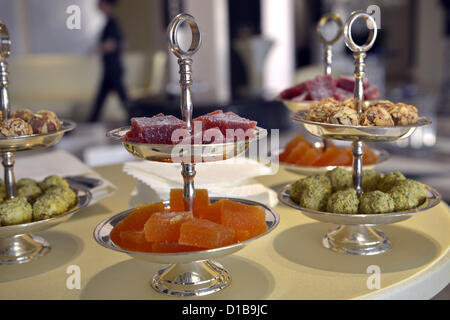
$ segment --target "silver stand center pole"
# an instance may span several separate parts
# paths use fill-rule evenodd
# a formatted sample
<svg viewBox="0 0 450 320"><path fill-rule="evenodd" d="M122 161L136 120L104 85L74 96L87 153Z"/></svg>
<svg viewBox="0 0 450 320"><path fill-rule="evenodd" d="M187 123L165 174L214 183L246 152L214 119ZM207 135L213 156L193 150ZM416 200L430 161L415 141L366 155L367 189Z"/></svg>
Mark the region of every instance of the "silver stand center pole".
<svg viewBox="0 0 450 320"><path fill-rule="evenodd" d="M1 110L3 121L7 120L9 118L10 110L10 103L8 89L9 82L8 79L8 64L6 61L10 54L10 49L11 41L9 37L9 33L7 28L4 24L0 22L0 93ZM13 168L14 164L14 152L7 152L2 154L4 170L4 176L7 200L14 198L14 187L15 181Z"/></svg>
<svg viewBox="0 0 450 320"><path fill-rule="evenodd" d="M180 79L181 96L180 101L180 106L182 118L186 123L187 129L192 136L193 132L192 123L193 104L191 95L192 79L192 61L191 57L197 52L201 45L201 31L194 17L188 14L180 14L173 19L168 28L169 49L178 59ZM196 173L193 161L193 155L190 155L188 161L182 163L182 174L184 182L183 196L184 198L185 210L192 211L195 197L194 178ZM188 24L191 29L192 35L192 41L189 49L185 52L179 45L177 36L179 28L184 22Z"/></svg>
<svg viewBox="0 0 450 320"><path fill-rule="evenodd" d="M354 78L355 78L354 95L355 102L357 106L357 110L359 118L363 112L364 98L364 87L363 85L365 74L364 68L365 64L364 60L366 56L366 52L372 47L376 39L377 33L377 27L374 18L370 15L362 11L357 11L352 13L346 22L344 28L344 37L346 45L353 53L355 61ZM354 141L352 146L353 160L353 183L359 199L363 191L362 184L362 179L363 171L362 167L363 147L363 141ZM359 18L364 18L369 29L369 36L365 44L361 46L356 44L353 39L351 30L353 23Z"/></svg>

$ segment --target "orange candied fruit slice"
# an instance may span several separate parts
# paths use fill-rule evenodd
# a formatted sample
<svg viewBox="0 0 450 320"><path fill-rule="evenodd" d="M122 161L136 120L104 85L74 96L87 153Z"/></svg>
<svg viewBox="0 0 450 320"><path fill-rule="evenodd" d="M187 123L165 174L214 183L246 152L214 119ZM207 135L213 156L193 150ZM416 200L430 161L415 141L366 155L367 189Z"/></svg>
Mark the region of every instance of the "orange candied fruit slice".
<svg viewBox="0 0 450 320"><path fill-rule="evenodd" d="M184 206L183 189L171 189L170 192L170 210L173 212L180 212L185 211Z"/></svg>
<svg viewBox="0 0 450 320"><path fill-rule="evenodd" d="M370 148L366 146L363 146L364 153L363 156L363 164L372 164L377 162L378 161L378 157L376 153Z"/></svg>
<svg viewBox="0 0 450 320"><path fill-rule="evenodd" d="M214 222L219 224L221 223L221 219L222 207L223 200L220 200L207 207L202 208L199 212L199 216L197 216L201 219L206 219Z"/></svg>
<svg viewBox="0 0 450 320"><path fill-rule="evenodd" d="M293 150L294 149L300 144L305 144L309 145L309 143L302 135L298 135L292 139L285 147L283 152L281 153L279 157L279 161L284 162L289 162L286 160Z"/></svg>
<svg viewBox="0 0 450 320"><path fill-rule="evenodd" d="M316 148L312 147L313 148L309 148L295 163L295 164L300 165L309 166L311 165L320 158L322 154L322 150L320 148Z"/></svg>
<svg viewBox="0 0 450 320"><path fill-rule="evenodd" d="M221 221L224 226L234 229L237 233L237 241L243 241L256 236L267 231L267 225L265 219L265 210L258 206L247 205L228 200L223 200L222 209Z"/></svg>
<svg viewBox="0 0 450 320"><path fill-rule="evenodd" d="M232 229L205 219L193 219L182 224L180 231L179 245L180 244L209 249L217 248L229 245L235 243L235 230Z"/></svg>
<svg viewBox="0 0 450 320"><path fill-rule="evenodd" d="M304 142L300 142L290 153L287 157L284 162L293 164L305 154L311 147L310 145Z"/></svg>
<svg viewBox="0 0 450 320"><path fill-rule="evenodd" d="M144 223L156 212L164 212L164 205L163 202L144 204L138 206L132 211L123 219L117 224L121 224L124 229L137 230L143 230Z"/></svg>
<svg viewBox="0 0 450 320"><path fill-rule="evenodd" d="M207 189L196 189L195 192L193 216L197 217L199 216L199 212L203 210L208 207L210 203ZM170 211L180 212L185 211L184 205L183 190L181 189L170 189Z"/></svg>
<svg viewBox="0 0 450 320"><path fill-rule="evenodd" d="M123 231L143 231L145 222L156 212L164 212L164 205L161 201L157 203L152 203L140 205L138 206L132 211L114 227L110 234L111 240L117 244L121 243L120 234Z"/></svg>
<svg viewBox="0 0 450 320"><path fill-rule="evenodd" d="M127 230L120 232L120 242L118 243L119 247L127 250L145 252L152 252L152 244L146 241L144 231Z"/></svg>
<svg viewBox="0 0 450 320"><path fill-rule="evenodd" d="M146 240L150 242L177 242L180 234L180 226L185 222L194 218L191 212L159 212L152 215L147 221L144 226L145 236Z"/></svg>
<svg viewBox="0 0 450 320"><path fill-rule="evenodd" d="M345 166L351 159L348 154L346 150L342 148L338 148L333 146L328 148L317 161L312 164L315 166Z"/></svg>
<svg viewBox="0 0 450 320"><path fill-rule="evenodd" d="M295 148L298 144L302 142L308 144L309 144L307 140L301 135L298 135L295 137L285 146L284 151L290 151Z"/></svg>
<svg viewBox="0 0 450 320"><path fill-rule="evenodd" d="M157 253L171 253L186 252L202 250L200 248L196 247L179 244L178 242L154 242L151 244L152 252Z"/></svg>

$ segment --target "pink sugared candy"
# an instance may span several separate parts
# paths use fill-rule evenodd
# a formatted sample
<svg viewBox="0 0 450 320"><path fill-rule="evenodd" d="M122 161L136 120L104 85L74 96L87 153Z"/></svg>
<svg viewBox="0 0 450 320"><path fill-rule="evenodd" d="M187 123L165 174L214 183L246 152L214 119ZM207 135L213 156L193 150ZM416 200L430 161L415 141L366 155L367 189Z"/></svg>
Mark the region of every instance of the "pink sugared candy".
<svg viewBox="0 0 450 320"><path fill-rule="evenodd" d="M326 75L324 76L318 76L313 80L305 82L306 88L309 93L309 95L313 101L321 100L328 97L332 97L334 93L336 85L332 76L330 75Z"/></svg>
<svg viewBox="0 0 450 320"><path fill-rule="evenodd" d="M306 89L305 82L303 82L301 83L296 85L283 91L279 94L280 98L285 99L292 99L301 95L306 92L307 92ZM308 94L308 92L306 95L307 98ZM308 100L310 99L306 99L304 100Z"/></svg>
<svg viewBox="0 0 450 320"><path fill-rule="evenodd" d="M156 144L175 144L179 142L178 138L174 141L172 141L172 135L176 129L186 129L186 123L183 121L171 115L166 116L162 114L159 114L151 118L147 117L131 118L131 129L127 134L125 139L126 141Z"/></svg>
<svg viewBox="0 0 450 320"><path fill-rule="evenodd" d="M348 91L344 89L340 88L337 88L335 89L334 98L339 101L343 101L354 96L354 95L353 91Z"/></svg>
<svg viewBox="0 0 450 320"><path fill-rule="evenodd" d="M226 141L234 141L243 140L254 136L254 130L253 130L256 126L257 122L246 119L239 116L232 112L227 112L223 113L220 109L216 111L200 117L196 119L201 121L203 126L203 130L210 130L214 128L218 128L226 138Z"/></svg>
<svg viewBox="0 0 450 320"><path fill-rule="evenodd" d="M237 141L254 137L254 132L257 122L243 118L231 112L224 113L221 109L193 119L193 136L187 130L186 122L179 119L171 115L167 116L160 114L150 118L149 117L131 118L131 128L124 137L125 141L142 143L161 144L201 144L222 143L225 141Z"/></svg>
<svg viewBox="0 0 450 320"><path fill-rule="evenodd" d="M354 93L355 80L353 76L339 76L335 81L331 75L325 75L323 76L317 76L315 79L306 81L296 85L283 91L279 95L281 99L288 99L296 102L309 101L317 101L324 98L333 97L338 100L342 101L348 98L353 97ZM368 100L372 100L379 97L379 90L374 86L369 86L369 81L366 77L363 82L365 99Z"/></svg>

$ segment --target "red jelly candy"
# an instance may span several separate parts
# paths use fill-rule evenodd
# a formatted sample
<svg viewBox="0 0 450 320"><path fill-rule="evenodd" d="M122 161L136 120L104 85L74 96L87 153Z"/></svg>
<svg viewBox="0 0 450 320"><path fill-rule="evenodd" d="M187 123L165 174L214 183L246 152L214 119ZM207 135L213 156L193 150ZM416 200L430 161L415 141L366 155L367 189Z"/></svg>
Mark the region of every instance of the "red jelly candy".
<svg viewBox="0 0 450 320"><path fill-rule="evenodd" d="M211 112L204 115L198 117L193 120L194 121L202 121L206 118L214 115L221 114L224 112L221 110L217 110L212 112Z"/></svg>
<svg viewBox="0 0 450 320"><path fill-rule="evenodd" d="M171 115L167 116L162 115L158 115L150 118L146 117L134 118L131 119L131 133L126 134L125 140L134 142L158 144L176 144L181 142L182 138L187 136L188 132L185 130L179 131L181 132L172 138L172 135L176 129L186 129L186 123L183 121Z"/></svg>
<svg viewBox="0 0 450 320"><path fill-rule="evenodd" d="M347 98L351 98L354 97L354 93L352 91L348 91L344 89L340 88L336 88L334 94L334 98L339 101L343 101L347 99Z"/></svg>
<svg viewBox="0 0 450 320"><path fill-rule="evenodd" d="M305 82L303 82L301 83L296 85L283 91L279 94L280 98L285 99L291 99L298 96L303 94L306 90Z"/></svg>
<svg viewBox="0 0 450 320"><path fill-rule="evenodd" d="M202 120L203 126L203 130L206 130L210 128L219 128L223 134L226 134L226 129L241 129L245 130L255 128L257 123L256 121L252 121L241 117L232 112L227 112L225 113L221 112L216 113L212 113L208 115L203 116Z"/></svg>
<svg viewBox="0 0 450 320"><path fill-rule="evenodd" d="M306 87L312 100L317 101L315 100L320 100L329 97L333 97L335 89L335 84L334 80L331 75L326 75L324 76L318 76L313 80L306 82Z"/></svg>

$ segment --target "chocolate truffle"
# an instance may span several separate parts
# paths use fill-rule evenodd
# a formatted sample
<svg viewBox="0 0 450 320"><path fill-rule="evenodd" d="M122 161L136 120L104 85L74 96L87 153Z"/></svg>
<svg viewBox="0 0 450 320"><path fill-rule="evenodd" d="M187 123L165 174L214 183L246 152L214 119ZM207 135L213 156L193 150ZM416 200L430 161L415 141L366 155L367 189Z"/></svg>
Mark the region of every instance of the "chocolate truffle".
<svg viewBox="0 0 450 320"><path fill-rule="evenodd" d="M327 123L329 121L329 117L335 112L339 109L339 102L333 98L325 98L314 104L310 107L309 112L306 118L307 120L319 122L323 122Z"/></svg>
<svg viewBox="0 0 450 320"><path fill-rule="evenodd" d="M336 111L332 113L332 114L329 118L329 122L333 124L339 124L346 125L357 126L359 122L358 119L358 114L356 110L349 107L344 107L340 108Z"/></svg>
<svg viewBox="0 0 450 320"><path fill-rule="evenodd" d="M11 118L7 120L2 122L0 126L0 137L15 137L20 136L29 135L33 134L33 130L30 124L19 118Z"/></svg>
<svg viewBox="0 0 450 320"><path fill-rule="evenodd" d="M397 104L390 106L386 109L390 114L396 126L397 125L408 125L416 123L418 119L418 113L417 109L413 106L402 103L397 103Z"/></svg>
<svg viewBox="0 0 450 320"><path fill-rule="evenodd" d="M394 105L394 103L388 100L379 100L370 104L370 107L374 106L375 107L382 107L386 109Z"/></svg>
<svg viewBox="0 0 450 320"><path fill-rule="evenodd" d="M364 126L394 126L394 122L389 112L384 108L380 106L370 106L361 116L360 120L360 124Z"/></svg>
<svg viewBox="0 0 450 320"><path fill-rule="evenodd" d="M37 112L37 113L48 117L59 121L58 117L57 116L54 112L47 110L41 110Z"/></svg>
<svg viewBox="0 0 450 320"><path fill-rule="evenodd" d="M53 112L47 111L41 111L34 115L30 122L32 129L34 134L45 134L56 131L62 128L59 120Z"/></svg>
<svg viewBox="0 0 450 320"><path fill-rule="evenodd" d="M11 113L10 118L19 118L27 122L28 122L33 118L34 114L31 110L27 109L19 109Z"/></svg>

